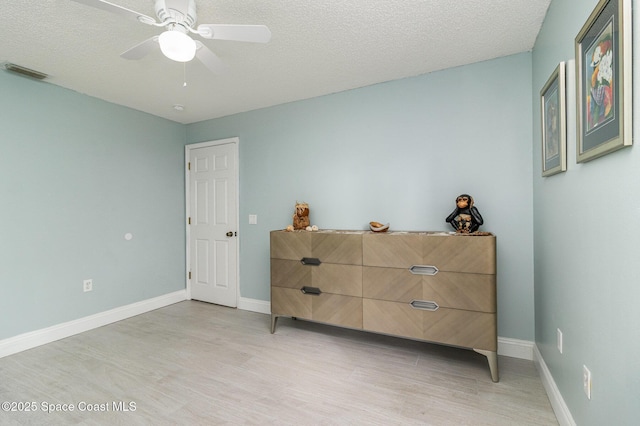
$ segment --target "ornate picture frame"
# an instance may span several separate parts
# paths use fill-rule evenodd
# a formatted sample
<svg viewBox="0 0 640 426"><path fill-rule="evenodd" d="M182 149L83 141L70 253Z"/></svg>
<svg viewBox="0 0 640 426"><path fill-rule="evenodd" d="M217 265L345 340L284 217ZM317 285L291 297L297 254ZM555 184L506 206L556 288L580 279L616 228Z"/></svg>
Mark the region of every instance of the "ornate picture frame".
<svg viewBox="0 0 640 426"><path fill-rule="evenodd" d="M577 163L589 161L632 144L632 17L631 0L600 0L575 39L576 73L576 83Z"/></svg>
<svg viewBox="0 0 640 426"><path fill-rule="evenodd" d="M566 150L567 141L566 118L566 69L565 62L560 62L552 73L540 92L541 110L542 159L542 176L549 176L566 171L567 167Z"/></svg>

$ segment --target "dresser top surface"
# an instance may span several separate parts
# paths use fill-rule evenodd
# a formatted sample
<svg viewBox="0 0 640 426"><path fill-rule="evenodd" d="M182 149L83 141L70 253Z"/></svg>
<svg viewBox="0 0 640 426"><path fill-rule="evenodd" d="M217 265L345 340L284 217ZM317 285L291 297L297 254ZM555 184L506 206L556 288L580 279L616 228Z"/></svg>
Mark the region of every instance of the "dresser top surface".
<svg viewBox="0 0 640 426"><path fill-rule="evenodd" d="M348 230L326 229L320 229L316 231L296 230L291 231L283 230L275 230L271 232L294 233L328 234L343 234L366 235L388 235L392 236L399 235L413 235L436 236L447 236L468 237L487 236L494 237L493 234L486 232L475 234L462 234L454 232L438 231L395 231L377 232L366 230Z"/></svg>

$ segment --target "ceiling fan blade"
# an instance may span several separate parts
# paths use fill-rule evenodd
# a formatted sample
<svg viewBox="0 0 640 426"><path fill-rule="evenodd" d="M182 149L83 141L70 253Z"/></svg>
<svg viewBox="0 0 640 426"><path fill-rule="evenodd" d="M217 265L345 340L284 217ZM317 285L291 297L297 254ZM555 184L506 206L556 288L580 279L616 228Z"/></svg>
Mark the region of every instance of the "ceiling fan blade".
<svg viewBox="0 0 640 426"><path fill-rule="evenodd" d="M261 25L238 25L216 24L202 24L197 27L197 31L203 38L212 39L249 42L266 43L270 41L271 37L271 32L268 27Z"/></svg>
<svg viewBox="0 0 640 426"><path fill-rule="evenodd" d="M121 54L120 56L126 59L133 60L137 60L142 58L160 46L158 42L159 36L154 36L134 46Z"/></svg>
<svg viewBox="0 0 640 426"><path fill-rule="evenodd" d="M226 66L220 59L217 55L216 55L207 47L200 41L196 40L196 44L197 48L196 52L196 56L208 69L217 74L224 72L226 70Z"/></svg>
<svg viewBox="0 0 640 426"><path fill-rule="evenodd" d="M71 0L78 3L120 15L128 19L132 19L139 22L151 25L156 24L156 20L153 18L143 14L126 8L103 0Z"/></svg>

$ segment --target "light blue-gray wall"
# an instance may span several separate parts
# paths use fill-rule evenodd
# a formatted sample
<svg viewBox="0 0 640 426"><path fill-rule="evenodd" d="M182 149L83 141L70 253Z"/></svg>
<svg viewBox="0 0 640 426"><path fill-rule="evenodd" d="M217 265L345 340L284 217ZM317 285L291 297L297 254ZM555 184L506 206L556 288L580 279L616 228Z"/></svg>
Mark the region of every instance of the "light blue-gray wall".
<svg viewBox="0 0 640 426"><path fill-rule="evenodd" d="M187 129L187 142L194 143L236 136L240 138L240 269L241 297L269 301L269 230L284 228L291 223L296 200L310 203L312 223L322 228L365 229L369 221L389 222L393 230L448 230L444 219L453 210L455 197L461 193L471 193L486 222L481 230L496 233L498 241L498 286L499 336L533 341L533 301L532 136L531 53L525 53L485 62L189 125ZM248 214L258 215L258 225L248 225Z"/></svg>
<svg viewBox="0 0 640 426"><path fill-rule="evenodd" d="M633 146L585 164L575 164L575 121L569 121L568 172L547 178L540 177L539 90L559 61L574 58L574 39L597 0L553 0L532 54L526 53L369 87L184 126L50 85L0 72L0 122L2 131L0 162L0 340L184 288L184 195L183 144L238 136L240 140L240 289L242 297L269 301L268 231L289 225L296 200L310 202L312 223L324 228L365 228L368 220L390 222L393 230L447 230L444 220L459 193L471 192L485 220L484 229L498 236L499 336L528 340L534 339L574 419L581 425L632 424L640 417L636 396L640 395L640 308L640 269L636 266L640 250L635 238L640 232L640 152ZM582 394L582 364L589 366L594 377L591 402ZM564 355L556 350L556 327L564 332ZM84 294L80 287L84 278L94 278L94 291ZM248 214L258 214L258 225L248 225ZM636 85L633 104L640 105L640 87ZM640 81L640 61L635 60L635 81ZM135 238L127 243L122 236L129 231ZM634 134L640 134L636 119Z"/></svg>
<svg viewBox="0 0 640 426"><path fill-rule="evenodd" d="M531 157L531 55L526 53L468 66L185 126L49 85L0 72L0 120L3 130L0 182L3 204L0 226L1 339L36 330L184 288L184 193L183 144L236 136L240 136L240 268L241 296L251 299L269 301L268 231L289 225L296 200L310 202L312 222L323 228L364 228L370 220L390 222L393 230L448 230L444 219L453 208L455 196L466 191L474 196L486 223L482 229L498 235L499 335L506 337L533 340L533 297ZM93 278L94 292L81 293L82 279ZM248 225L248 214L258 214L258 225ZM134 235L132 242L123 240L128 231Z"/></svg>
<svg viewBox="0 0 640 426"><path fill-rule="evenodd" d="M559 62L574 60L574 40L598 0L553 0L533 51L533 152L536 343L575 421L580 425L637 425L640 417L640 308L640 269L637 264L640 257L640 150L636 145L586 163L576 164L575 96L568 98L571 119L568 123L568 170L563 174L541 178L541 151L539 91ZM582 365L590 369L593 379L592 400L587 399L582 390ZM636 87L633 91L634 105L640 108L640 64L636 47L634 64ZM564 340L563 355L556 348L556 328L562 329ZM634 120L635 145L639 143L640 128L638 120ZM640 13L634 0L634 21L639 23ZM639 46L639 30L634 37L635 47ZM569 82L573 85L574 77L570 74Z"/></svg>
<svg viewBox="0 0 640 426"><path fill-rule="evenodd" d="M182 289L185 285L184 174L184 152L185 126L105 102L52 85L0 72L0 339L43 328ZM83 294L82 281L93 278L93 292ZM133 233L131 242L124 239L125 233Z"/></svg>

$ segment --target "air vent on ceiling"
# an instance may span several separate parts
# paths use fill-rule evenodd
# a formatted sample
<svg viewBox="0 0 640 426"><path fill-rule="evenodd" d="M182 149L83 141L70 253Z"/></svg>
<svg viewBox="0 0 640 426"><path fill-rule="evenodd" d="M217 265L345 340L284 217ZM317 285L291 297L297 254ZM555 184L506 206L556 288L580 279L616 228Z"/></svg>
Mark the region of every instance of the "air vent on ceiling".
<svg viewBox="0 0 640 426"><path fill-rule="evenodd" d="M25 76L39 80L42 80L48 78L47 74L37 71L11 63L5 63L4 68L8 71Z"/></svg>

